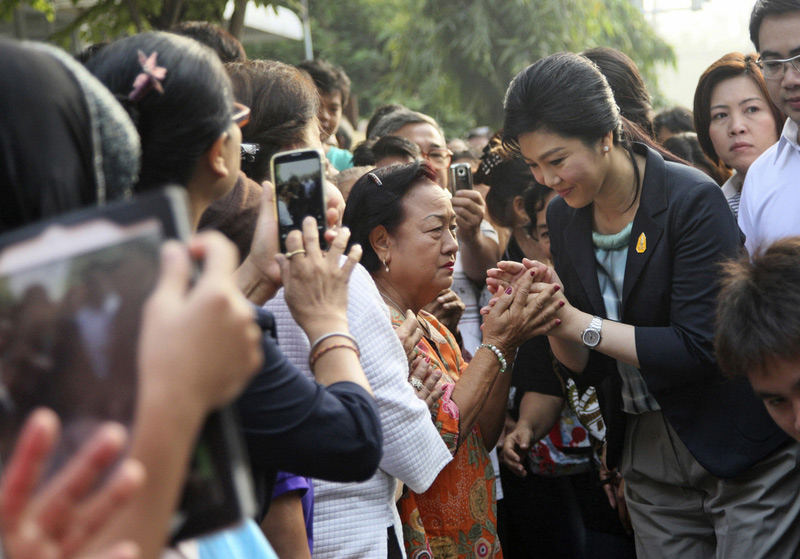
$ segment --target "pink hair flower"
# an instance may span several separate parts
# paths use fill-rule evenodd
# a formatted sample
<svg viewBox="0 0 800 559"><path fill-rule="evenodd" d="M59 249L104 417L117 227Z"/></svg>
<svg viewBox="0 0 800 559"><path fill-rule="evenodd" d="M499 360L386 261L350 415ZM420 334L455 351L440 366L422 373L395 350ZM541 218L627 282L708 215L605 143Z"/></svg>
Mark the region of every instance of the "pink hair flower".
<svg viewBox="0 0 800 559"><path fill-rule="evenodd" d="M132 90L128 97L130 101L135 102L142 98L148 92L153 88L160 93L164 91L161 82L165 77L167 72L166 68L157 65L157 52L153 52L148 58L140 49L138 52L139 62L143 71L135 79Z"/></svg>

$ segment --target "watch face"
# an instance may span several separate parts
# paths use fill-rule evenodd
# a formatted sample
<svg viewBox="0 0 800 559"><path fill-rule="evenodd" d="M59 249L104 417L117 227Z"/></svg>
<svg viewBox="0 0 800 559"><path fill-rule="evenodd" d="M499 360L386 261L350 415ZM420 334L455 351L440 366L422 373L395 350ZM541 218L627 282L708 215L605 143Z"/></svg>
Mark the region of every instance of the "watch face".
<svg viewBox="0 0 800 559"><path fill-rule="evenodd" d="M591 329L586 329L583 334L583 343L587 346L594 347L599 343L600 339L600 334L597 330Z"/></svg>

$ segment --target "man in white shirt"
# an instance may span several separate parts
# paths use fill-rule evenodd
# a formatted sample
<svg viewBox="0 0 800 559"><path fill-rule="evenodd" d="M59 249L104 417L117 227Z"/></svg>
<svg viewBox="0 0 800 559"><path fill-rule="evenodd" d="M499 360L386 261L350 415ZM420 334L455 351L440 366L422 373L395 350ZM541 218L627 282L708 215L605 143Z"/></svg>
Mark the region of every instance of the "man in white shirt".
<svg viewBox="0 0 800 559"><path fill-rule="evenodd" d="M788 117L779 141L760 156L749 169L743 186L738 219L739 226L747 237L745 245L750 254L780 238L800 234L800 145L799 141L800 107L800 0L758 0L753 9L750 22L751 39L760 55L759 61L772 102Z"/></svg>

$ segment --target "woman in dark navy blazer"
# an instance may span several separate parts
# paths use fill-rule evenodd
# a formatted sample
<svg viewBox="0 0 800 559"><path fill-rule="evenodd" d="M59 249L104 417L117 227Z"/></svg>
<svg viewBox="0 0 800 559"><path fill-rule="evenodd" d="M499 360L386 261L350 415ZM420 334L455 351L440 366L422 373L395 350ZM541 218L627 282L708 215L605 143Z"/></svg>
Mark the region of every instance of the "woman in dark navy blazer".
<svg viewBox="0 0 800 559"><path fill-rule="evenodd" d="M551 345L562 366L585 383L599 385L608 431L608 463L620 466L640 558L796 557L800 548L800 532L792 527L800 512L796 497L800 484L800 448L780 432L746 383L722 377L713 354L714 307L718 286L718 262L738 255L741 235L720 188L700 172L662 157L668 155L640 142L645 137L620 116L607 82L593 64L581 56L563 53L544 58L520 73L510 85L505 102L505 141L527 161L537 180L558 192L547 214L555 271L528 261L543 281L560 282L565 296L560 325L550 332Z"/></svg>

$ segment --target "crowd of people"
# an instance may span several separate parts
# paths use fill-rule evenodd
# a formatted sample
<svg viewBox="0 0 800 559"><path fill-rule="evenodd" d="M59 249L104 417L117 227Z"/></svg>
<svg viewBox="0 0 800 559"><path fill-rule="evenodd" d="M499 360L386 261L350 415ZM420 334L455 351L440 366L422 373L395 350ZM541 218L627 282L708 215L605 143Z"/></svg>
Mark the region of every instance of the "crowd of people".
<svg viewBox="0 0 800 559"><path fill-rule="evenodd" d="M437 119L397 104L378 107L357 146L341 131L352 85L344 69L328 61L248 60L244 46L220 28L200 21L92 46L75 58L50 45L0 40L0 234L79 209L174 185L185 188L193 239L163 243L154 286L138 312L120 317L136 327L135 390L131 426L103 423L53 476L49 471L63 419L29 393L32 410L7 454L0 483L0 539L6 559L521 558L792 558L800 555L800 349L800 196L793 186L800 153L800 0L757 0L750 16L754 54L727 53L699 76L692 111L678 106L654 115L649 92L633 60L608 46L546 56L516 74L503 100L502 129L479 128L449 143ZM237 525L193 539L172 541L172 521L199 433L209 413L229 404L235 409L249 461L257 512ZM325 162L325 233L310 216L279 245L280 217L269 164L277 153L305 148L318 151ZM22 339L5 320L0 326L0 397L21 380L11 360ZM475 188L457 188L449 169L456 162L470 166Z"/></svg>

